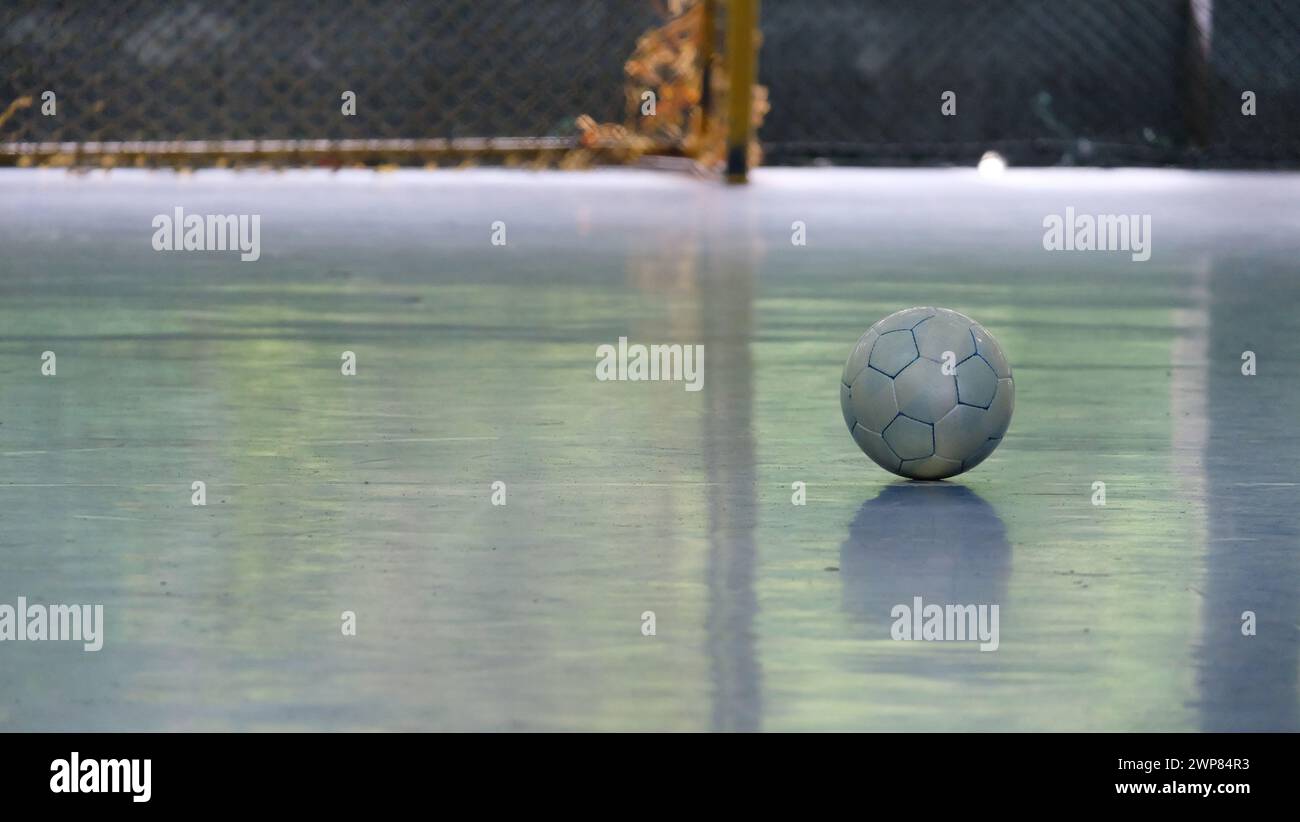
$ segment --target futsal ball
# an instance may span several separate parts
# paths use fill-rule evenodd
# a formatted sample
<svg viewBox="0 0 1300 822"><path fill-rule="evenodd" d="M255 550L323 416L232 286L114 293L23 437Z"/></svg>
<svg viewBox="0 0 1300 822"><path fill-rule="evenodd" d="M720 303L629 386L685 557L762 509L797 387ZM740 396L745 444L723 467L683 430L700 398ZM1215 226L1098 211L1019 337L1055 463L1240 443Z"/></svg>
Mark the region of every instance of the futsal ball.
<svg viewBox="0 0 1300 822"><path fill-rule="evenodd" d="M875 323L859 340L845 363L840 389L842 414L855 442L876 464L898 475L915 479L944 479L971 469L988 457L999 444L1008 427L1014 407L1014 386L1010 365L997 341L980 324L957 312L941 308L919 307L898 311Z"/></svg>

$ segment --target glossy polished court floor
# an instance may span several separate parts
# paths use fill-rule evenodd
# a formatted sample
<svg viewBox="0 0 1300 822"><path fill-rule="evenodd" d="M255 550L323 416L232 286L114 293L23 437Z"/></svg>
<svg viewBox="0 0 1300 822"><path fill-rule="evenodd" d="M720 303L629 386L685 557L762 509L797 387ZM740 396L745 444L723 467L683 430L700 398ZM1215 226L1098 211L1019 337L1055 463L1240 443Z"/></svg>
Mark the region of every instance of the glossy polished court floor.
<svg viewBox="0 0 1300 822"><path fill-rule="evenodd" d="M0 642L0 729L539 729L1300 730L1300 447L1299 178L1290 175L1133 171L1015 171L991 180L968 170L875 171L762 169L744 189L658 172L118 173L0 172L0 602L103 604L105 647L93 654L70 642ZM1015 371L1018 404L1005 443L977 470L944 483L907 483L880 470L856 449L840 416L837 386L845 355L869 324L900 307L933 304L969 313L1001 340ZM244 264L234 252L154 252L152 218L180 206L188 213L260 214L262 259ZM999 604L1000 645L892 641L890 609L917 596L928 602ZM1043 218L1070 207L1080 214L1151 214L1153 256L1043 250ZM675 382L598 382L595 350L622 337L633 343L704 344L703 391ZM207 506L191 505L193 481L206 482ZM42 352L56 352L57 375L42 376ZM356 353L357 375L341 375L342 352ZM342 635L342 612L356 613L357 636ZM806 224L807 246L791 245L793 222ZM1257 375L1242 375L1242 352L1255 352ZM791 504L795 482L806 483L807 505ZM492 505L494 482L505 483L506 505ZM506 245L492 245L493 222L504 223ZM654 611L655 636L642 635L644 612Z"/></svg>

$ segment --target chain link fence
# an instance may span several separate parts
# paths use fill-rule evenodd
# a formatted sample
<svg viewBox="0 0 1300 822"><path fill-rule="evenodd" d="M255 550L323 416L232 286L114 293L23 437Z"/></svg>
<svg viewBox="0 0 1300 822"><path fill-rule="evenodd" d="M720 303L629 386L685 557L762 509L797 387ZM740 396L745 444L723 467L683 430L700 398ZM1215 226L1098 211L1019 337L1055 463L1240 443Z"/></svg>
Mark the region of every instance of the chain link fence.
<svg viewBox="0 0 1300 822"><path fill-rule="evenodd" d="M763 9L763 47L759 81L768 86L772 110L760 136L769 163L929 164L975 162L985 150L997 150L1016 164L1148 164L1295 165L1300 157L1300 3L1287 0L885 0L766 0ZM1241 94L1248 89L1257 93L1257 115L1243 116ZM941 94L956 92L956 116L941 114Z"/></svg>
<svg viewBox="0 0 1300 822"><path fill-rule="evenodd" d="M542 151L581 148L585 134L605 124L637 124L631 79L679 102L683 95L665 94L674 84L695 83L693 102L699 103L704 53L698 0L430 0L315 0L311 3L286 0L8 0L0 6L0 146L78 144L78 152L94 142L335 141L334 148L382 146L415 154L440 149ZM684 141L687 129L680 122L667 127L661 115L653 135ZM692 77L681 69L658 73L687 49ZM57 116L44 116L42 94L54 92ZM344 91L355 94L355 116L344 116ZM186 149L151 146L163 157ZM664 26L674 24L677 40L669 42ZM215 152L191 145L194 154ZM674 52L656 60L655 50Z"/></svg>
<svg viewBox="0 0 1300 822"><path fill-rule="evenodd" d="M252 141L247 156L281 162L389 162L572 158L593 147L612 150L616 161L656 152L712 158L701 138L728 90L718 55L728 0L318 0L309 4L287 0L8 0L0 5L0 162L68 162L67 147L116 142L97 156L130 155L133 143L151 141L152 162L183 164L224 153L204 141ZM759 133L768 163L971 164L990 149L1018 164L1300 165L1300 1L1271 0L762 0L760 76L772 108ZM637 111L645 90L654 90L662 106L655 118ZM956 117L940 113L944 91L955 92ZM356 94L355 116L343 116L344 91ZM1255 93L1255 116L1241 114L1245 91ZM55 93L57 116L43 114L45 92ZM754 92L758 117L767 107L761 87Z"/></svg>
<svg viewBox="0 0 1300 822"><path fill-rule="evenodd" d="M1300 4L1292 0L1213 0L1201 0L1208 22L1205 75L1207 103L1205 114L1205 148L1198 153L1209 163L1241 166L1300 165ZM1242 93L1251 90L1256 95L1256 115L1242 116Z"/></svg>

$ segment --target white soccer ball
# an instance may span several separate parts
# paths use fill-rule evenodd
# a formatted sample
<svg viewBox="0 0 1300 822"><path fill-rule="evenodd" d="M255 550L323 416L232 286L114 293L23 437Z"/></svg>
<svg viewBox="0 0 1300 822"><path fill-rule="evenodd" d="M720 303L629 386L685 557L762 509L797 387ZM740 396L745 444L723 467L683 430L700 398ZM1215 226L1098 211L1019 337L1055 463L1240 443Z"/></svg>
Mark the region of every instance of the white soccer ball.
<svg viewBox="0 0 1300 822"><path fill-rule="evenodd" d="M943 308L919 307L899 311L877 322L859 340L845 363L840 391L843 416L857 445L878 465L898 475L915 479L944 479L977 466L994 451L1007 430L1014 407L1014 386L1010 365L997 341L979 324L960 313Z"/></svg>

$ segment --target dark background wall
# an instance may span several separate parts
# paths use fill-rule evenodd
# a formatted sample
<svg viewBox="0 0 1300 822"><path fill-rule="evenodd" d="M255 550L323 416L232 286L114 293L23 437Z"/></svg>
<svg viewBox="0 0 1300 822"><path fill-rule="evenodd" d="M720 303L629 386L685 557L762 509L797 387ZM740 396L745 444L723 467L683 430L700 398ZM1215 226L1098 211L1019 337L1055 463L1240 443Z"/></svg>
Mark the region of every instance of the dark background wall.
<svg viewBox="0 0 1300 822"><path fill-rule="evenodd" d="M768 163L929 164L970 163L993 148L1018 164L1173 164L1253 167L1300 166L1300 0L763 0L760 81L770 89L771 111L760 133ZM665 0L318 0L310 4L283 0L120 0L10 0L0 4L0 112L15 98L53 88L59 95L59 117L41 117L35 107L16 112L0 130L0 141L523 136L573 136L579 113L611 123L625 117L624 65L642 34L664 19ZM338 116L342 88L359 94L357 117ZM1258 95L1258 116L1242 117L1240 94L1248 88ZM957 92L957 117L940 116L940 94Z"/></svg>
<svg viewBox="0 0 1300 822"><path fill-rule="evenodd" d="M969 163L991 148L1019 164L1142 164L1287 165L1300 160L1300 2L1262 0L914 0L764 0L760 81L769 87L772 111L761 132L769 163L835 162L873 164ZM1240 93L1247 88L1258 95L1258 116L1242 117ZM940 116L940 96L947 89L957 93L957 117Z"/></svg>
<svg viewBox="0 0 1300 822"><path fill-rule="evenodd" d="M4 0L0 5L0 112L12 98L53 88L59 95L59 117L40 117L34 108L20 113L0 133L0 140L306 139L515 136L534 137L572 134L576 116L586 113L604 121L621 121L624 115L623 65L642 33L663 20L655 5L644 0L427 0L418 3L399 0L127 0ZM357 92L357 116L340 117L341 91Z"/></svg>

